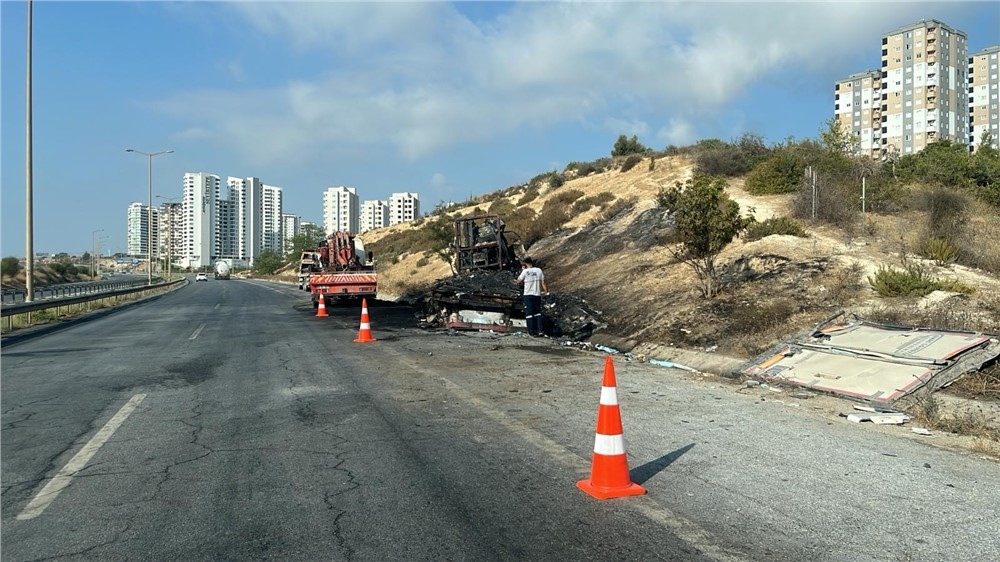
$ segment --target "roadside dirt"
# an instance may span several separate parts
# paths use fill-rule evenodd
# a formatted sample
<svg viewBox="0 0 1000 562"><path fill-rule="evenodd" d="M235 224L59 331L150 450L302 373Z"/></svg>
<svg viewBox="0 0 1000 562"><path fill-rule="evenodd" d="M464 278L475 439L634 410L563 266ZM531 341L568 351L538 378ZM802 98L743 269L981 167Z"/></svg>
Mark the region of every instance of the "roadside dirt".
<svg viewBox="0 0 1000 562"><path fill-rule="evenodd" d="M594 335L594 341L614 341L637 353L671 350L704 356L705 370L728 376L727 369L841 311L865 317L891 310L903 310L953 325L964 323L986 333L1000 333L1000 278L955 264L942 267L927 261L922 264L934 277L953 279L974 289L971 294L933 294L923 299L881 299L867 281L881 267L900 267L905 260L913 261L912 249L926 217L914 212L889 216L869 214L859 236L825 225L804 225L809 237L771 236L753 242L735 241L718 256L730 285L715 300L702 299L692 270L675 259L663 239L671 230L670 217L655 204L658 190L690 177L694 165L684 157L659 158L651 172L645 161L624 174L616 170L570 180L557 189L543 189L538 197L527 204L537 211L560 191L579 190L586 196L609 192L618 200L633 200L631 209L596 225L591 223L601 208L577 214L562 230L535 243L528 251L545 272L551 293L583 301L604 324ZM450 267L439 258L416 255L403 256L396 264L380 266L380 298L392 300L416 293L451 275ZM756 197L744 191L742 179L733 179L727 193L758 221L789 215L791 195ZM977 216L976 231L1000 248L1000 216ZM410 226L399 225L361 234L367 247L375 246L382 237Z"/></svg>

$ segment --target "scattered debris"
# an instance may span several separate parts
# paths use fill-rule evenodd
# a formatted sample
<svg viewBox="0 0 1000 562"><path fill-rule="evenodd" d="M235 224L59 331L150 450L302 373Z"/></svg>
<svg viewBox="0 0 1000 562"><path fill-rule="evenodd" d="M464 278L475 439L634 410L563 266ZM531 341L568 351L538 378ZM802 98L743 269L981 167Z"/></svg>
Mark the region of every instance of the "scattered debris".
<svg viewBox="0 0 1000 562"><path fill-rule="evenodd" d="M507 331L524 326L524 309L520 286L515 283L517 273L507 270L480 270L474 272L458 274L438 281L424 294L415 299L415 306L421 311L422 319L420 326L424 328L492 329L499 331ZM597 330L606 326L598 312L592 309L584 299L564 294L550 294L543 297L543 316L545 332L555 337L565 337L575 341L586 340Z"/></svg>
<svg viewBox="0 0 1000 562"><path fill-rule="evenodd" d="M931 436L932 434L930 431L924 428L916 427L915 427L911 429L912 432L920 435Z"/></svg>
<svg viewBox="0 0 1000 562"><path fill-rule="evenodd" d="M675 368L695 373L700 372L696 369L688 366L673 362L669 361L654 359L647 361L651 364L669 368Z"/></svg>
<svg viewBox="0 0 1000 562"><path fill-rule="evenodd" d="M978 370L1000 356L1000 341L986 334L882 325L864 321L857 317L838 322L841 313L819 324L807 334L799 336L776 346L740 367L734 374L784 383L886 406L922 387L938 390L968 372Z"/></svg>

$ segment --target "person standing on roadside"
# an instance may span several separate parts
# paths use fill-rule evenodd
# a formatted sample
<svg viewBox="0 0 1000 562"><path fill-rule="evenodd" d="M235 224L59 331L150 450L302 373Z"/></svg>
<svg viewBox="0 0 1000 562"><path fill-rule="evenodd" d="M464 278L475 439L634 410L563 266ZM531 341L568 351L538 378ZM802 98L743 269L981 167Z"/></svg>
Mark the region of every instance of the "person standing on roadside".
<svg viewBox="0 0 1000 562"><path fill-rule="evenodd" d="M527 257L522 260L522 270L515 282L519 285L523 285L523 295L528 333L532 336L538 336L543 335L541 308L541 298L543 290L547 295L548 290L543 271L535 266L532 258Z"/></svg>

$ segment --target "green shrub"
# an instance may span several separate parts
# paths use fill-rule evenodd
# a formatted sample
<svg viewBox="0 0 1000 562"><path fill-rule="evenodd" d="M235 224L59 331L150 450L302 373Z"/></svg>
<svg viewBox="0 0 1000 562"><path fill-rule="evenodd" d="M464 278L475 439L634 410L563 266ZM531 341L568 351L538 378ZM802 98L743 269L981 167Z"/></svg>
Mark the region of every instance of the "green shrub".
<svg viewBox="0 0 1000 562"><path fill-rule="evenodd" d="M544 184L548 184L550 188L557 188L563 185L565 180L561 173L554 171L537 175L530 180L529 187L540 188Z"/></svg>
<svg viewBox="0 0 1000 562"><path fill-rule="evenodd" d="M954 280L936 280L922 267L910 264L903 270L882 266L877 270L874 277L868 276L869 283L881 297L922 297L936 290L940 290L954 292L971 293L973 289Z"/></svg>
<svg viewBox="0 0 1000 562"><path fill-rule="evenodd" d="M3 258L0 261L0 271L4 277L14 277L20 269L19 258L9 256Z"/></svg>
<svg viewBox="0 0 1000 562"><path fill-rule="evenodd" d="M609 192L601 192L597 194L579 199L573 203L573 211L577 213L583 213L595 206L600 206L614 200L615 196Z"/></svg>
<svg viewBox="0 0 1000 562"><path fill-rule="evenodd" d="M921 253L924 257L934 260L937 265L944 265L952 263L956 261L960 254L959 248L952 242L945 238L930 238L923 242Z"/></svg>
<svg viewBox="0 0 1000 562"><path fill-rule="evenodd" d="M630 138L623 134L618 137L610 155L613 157L642 154L648 151L649 149L640 143L636 135L634 135Z"/></svg>
<svg viewBox="0 0 1000 562"><path fill-rule="evenodd" d="M539 193L539 187L536 185L530 185L530 183L528 188L527 188L522 196L518 201L518 205L522 206L534 200L538 197Z"/></svg>
<svg viewBox="0 0 1000 562"><path fill-rule="evenodd" d="M553 205L570 206L584 195L583 191L575 189L558 192L545 202L545 208Z"/></svg>
<svg viewBox="0 0 1000 562"><path fill-rule="evenodd" d="M747 176L745 182L745 188L750 193L756 195L787 193L794 192L798 189L806 168L805 164L791 151L783 149L775 152L772 156L755 167Z"/></svg>
<svg viewBox="0 0 1000 562"><path fill-rule="evenodd" d="M509 199L498 199L493 201L488 209L488 213L503 216L507 215L514 210L515 206Z"/></svg>
<svg viewBox="0 0 1000 562"><path fill-rule="evenodd" d="M613 219L623 213L630 211L635 208L637 201L636 197L631 197L623 199L618 199L600 211L597 215L592 218L589 223L592 226L603 224Z"/></svg>
<svg viewBox="0 0 1000 562"><path fill-rule="evenodd" d="M628 156L622 164L620 170L623 173L628 171L638 164L642 160L642 156L638 154L633 154Z"/></svg>
<svg viewBox="0 0 1000 562"><path fill-rule="evenodd" d="M755 222L748 227L743 236L745 241L752 241L773 235L789 235L799 237L808 237L808 235L802 227L794 219L787 217L778 217L765 220L762 222Z"/></svg>

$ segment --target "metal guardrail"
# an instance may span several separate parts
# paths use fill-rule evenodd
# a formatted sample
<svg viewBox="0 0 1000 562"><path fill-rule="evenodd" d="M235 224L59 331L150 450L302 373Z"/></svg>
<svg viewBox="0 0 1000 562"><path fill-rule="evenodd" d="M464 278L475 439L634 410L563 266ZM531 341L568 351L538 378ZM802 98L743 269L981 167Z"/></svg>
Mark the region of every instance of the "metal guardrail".
<svg viewBox="0 0 1000 562"><path fill-rule="evenodd" d="M68 297L106 292L114 290L136 287L148 285L148 279L132 279L128 280L70 283L42 287L34 289L35 299L47 299ZM2 304L14 304L25 301L26 291L22 289L16 289L4 288L0 297Z"/></svg>
<svg viewBox="0 0 1000 562"><path fill-rule="evenodd" d="M138 293L158 291L176 284L185 282L187 279L183 278L168 282L163 281L149 286L146 281L129 281L101 284L106 290L79 294L74 296L56 297L47 298L27 303L4 303L0 308L0 315L5 321L2 327L5 333L13 331L14 318L21 315L27 315L28 323L30 323L32 313L54 309L58 318L60 308L75 306L91 303L96 304L102 304L108 300L113 300L117 303L121 298ZM128 286L108 289L108 285L130 285ZM91 283L79 285L96 285Z"/></svg>

